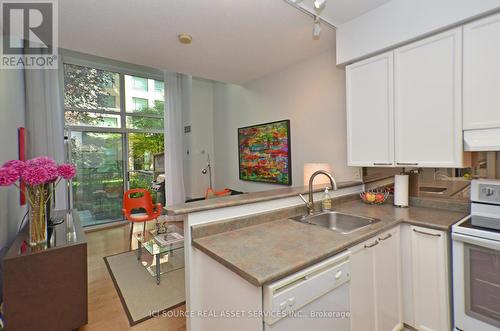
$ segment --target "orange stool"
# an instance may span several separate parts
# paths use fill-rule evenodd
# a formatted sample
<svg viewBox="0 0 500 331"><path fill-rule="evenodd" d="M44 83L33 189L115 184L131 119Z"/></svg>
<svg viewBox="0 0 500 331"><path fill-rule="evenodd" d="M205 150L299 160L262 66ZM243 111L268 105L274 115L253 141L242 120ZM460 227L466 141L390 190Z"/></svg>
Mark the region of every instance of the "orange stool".
<svg viewBox="0 0 500 331"><path fill-rule="evenodd" d="M144 189L132 189L124 193L123 202L123 207L122 211L125 217L130 222L130 240L129 249L131 249L134 223L143 222L143 237L145 234L145 230L146 222L157 219L157 217L161 215L162 209L162 203L153 204L151 196L148 190ZM146 214L132 214L133 211L142 211ZM132 195L141 195L137 197L132 197Z"/></svg>

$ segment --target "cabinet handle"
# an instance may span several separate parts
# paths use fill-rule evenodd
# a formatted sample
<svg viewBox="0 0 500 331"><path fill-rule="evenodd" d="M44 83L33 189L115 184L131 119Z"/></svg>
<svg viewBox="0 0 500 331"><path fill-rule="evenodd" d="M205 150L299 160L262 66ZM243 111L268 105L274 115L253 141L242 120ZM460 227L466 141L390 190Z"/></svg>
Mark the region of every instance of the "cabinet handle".
<svg viewBox="0 0 500 331"><path fill-rule="evenodd" d="M365 248L371 248L379 244L379 241L375 240L375 242L371 244L364 245Z"/></svg>
<svg viewBox="0 0 500 331"><path fill-rule="evenodd" d="M413 163L401 162L397 162L397 165L401 165L412 166L418 166L418 163Z"/></svg>
<svg viewBox="0 0 500 331"><path fill-rule="evenodd" d="M414 232L422 234L432 236L439 237L442 235L440 234L429 233L422 231L418 231L420 230L413 229Z"/></svg>
<svg viewBox="0 0 500 331"><path fill-rule="evenodd" d="M388 235L383 238L379 237L378 239L382 241L386 240L392 237L392 234L389 233Z"/></svg>
<svg viewBox="0 0 500 331"><path fill-rule="evenodd" d="M376 166L377 165L383 166L384 165L391 165L393 164L389 162L387 163L379 162L375 162L372 164Z"/></svg>

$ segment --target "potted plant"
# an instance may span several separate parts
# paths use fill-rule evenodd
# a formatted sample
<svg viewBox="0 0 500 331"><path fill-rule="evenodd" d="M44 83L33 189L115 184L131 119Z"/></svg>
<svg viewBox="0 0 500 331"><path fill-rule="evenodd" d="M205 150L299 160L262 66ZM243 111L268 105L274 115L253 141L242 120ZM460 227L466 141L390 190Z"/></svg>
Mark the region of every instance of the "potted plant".
<svg viewBox="0 0 500 331"><path fill-rule="evenodd" d="M14 185L19 188L18 181L23 181L26 185L26 196L28 201L29 211L29 244L33 246L45 244L47 240L47 231L48 213L47 206L52 197L58 183L63 179L69 180L75 176L76 172L75 167L71 164L63 164L59 165L51 158L44 156L39 156L24 162L19 160L11 160L5 163L0 169L0 186L7 186Z"/></svg>

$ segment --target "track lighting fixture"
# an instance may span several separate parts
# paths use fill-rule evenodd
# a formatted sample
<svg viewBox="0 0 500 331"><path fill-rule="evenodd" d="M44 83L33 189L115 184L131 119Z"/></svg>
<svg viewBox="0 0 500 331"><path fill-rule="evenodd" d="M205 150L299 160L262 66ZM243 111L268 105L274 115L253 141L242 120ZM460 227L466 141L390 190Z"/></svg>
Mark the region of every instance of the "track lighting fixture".
<svg viewBox="0 0 500 331"><path fill-rule="evenodd" d="M318 16L315 16L315 17L312 34L314 40L319 40L321 31L320 20Z"/></svg>
<svg viewBox="0 0 500 331"><path fill-rule="evenodd" d="M325 8L326 4L326 0L314 0L313 3L314 9L318 12L322 11Z"/></svg>
<svg viewBox="0 0 500 331"><path fill-rule="evenodd" d="M283 1L304 13L308 15L314 19L314 23L312 33L312 38L319 41L321 32L321 23L325 24L329 27L335 29L336 27L326 16L322 16L322 12L326 6L327 0L309 0L305 2L302 0L283 0ZM312 7L310 6L312 1Z"/></svg>

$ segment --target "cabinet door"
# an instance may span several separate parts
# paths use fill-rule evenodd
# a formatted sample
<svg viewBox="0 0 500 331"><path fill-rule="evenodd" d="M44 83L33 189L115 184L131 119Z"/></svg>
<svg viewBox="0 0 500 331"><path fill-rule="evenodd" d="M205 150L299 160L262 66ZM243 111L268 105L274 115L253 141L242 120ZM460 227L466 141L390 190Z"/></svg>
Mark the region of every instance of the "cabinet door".
<svg viewBox="0 0 500 331"><path fill-rule="evenodd" d="M348 166L393 166L394 158L393 93L393 51L351 65L346 67L347 117Z"/></svg>
<svg viewBox="0 0 500 331"><path fill-rule="evenodd" d="M414 313L415 327L420 330L429 331L449 331L451 327L450 321L451 317L450 308L449 271L447 249L447 237L445 232L420 227L412 226L411 238L412 252L413 278Z"/></svg>
<svg viewBox="0 0 500 331"><path fill-rule="evenodd" d="M462 163L463 152L462 123L462 92L461 87L462 65L461 28L457 28L408 45L395 50L394 60L395 64L395 157L397 166L442 167L460 167Z"/></svg>
<svg viewBox="0 0 500 331"><path fill-rule="evenodd" d="M500 127L500 94L498 88L500 84L500 13L471 23L464 26L464 61L463 68L464 72L463 93L464 111L463 115L464 123L464 129L496 128Z"/></svg>
<svg viewBox="0 0 500 331"><path fill-rule="evenodd" d="M412 226L408 224L402 224L400 228L401 258L401 278L402 296L403 322L415 328L414 311L413 276L413 264L411 247L412 245Z"/></svg>
<svg viewBox="0 0 500 331"><path fill-rule="evenodd" d="M402 315L401 295L400 256L400 232L399 226L378 236L377 237L380 244L375 249L375 276L376 308L378 327L378 331L383 331L398 330L403 328Z"/></svg>
<svg viewBox="0 0 500 331"><path fill-rule="evenodd" d="M360 331L373 330L377 323L375 311L375 293L374 254L376 246L380 243L374 238L351 249L351 284L350 288L351 324L351 331Z"/></svg>

